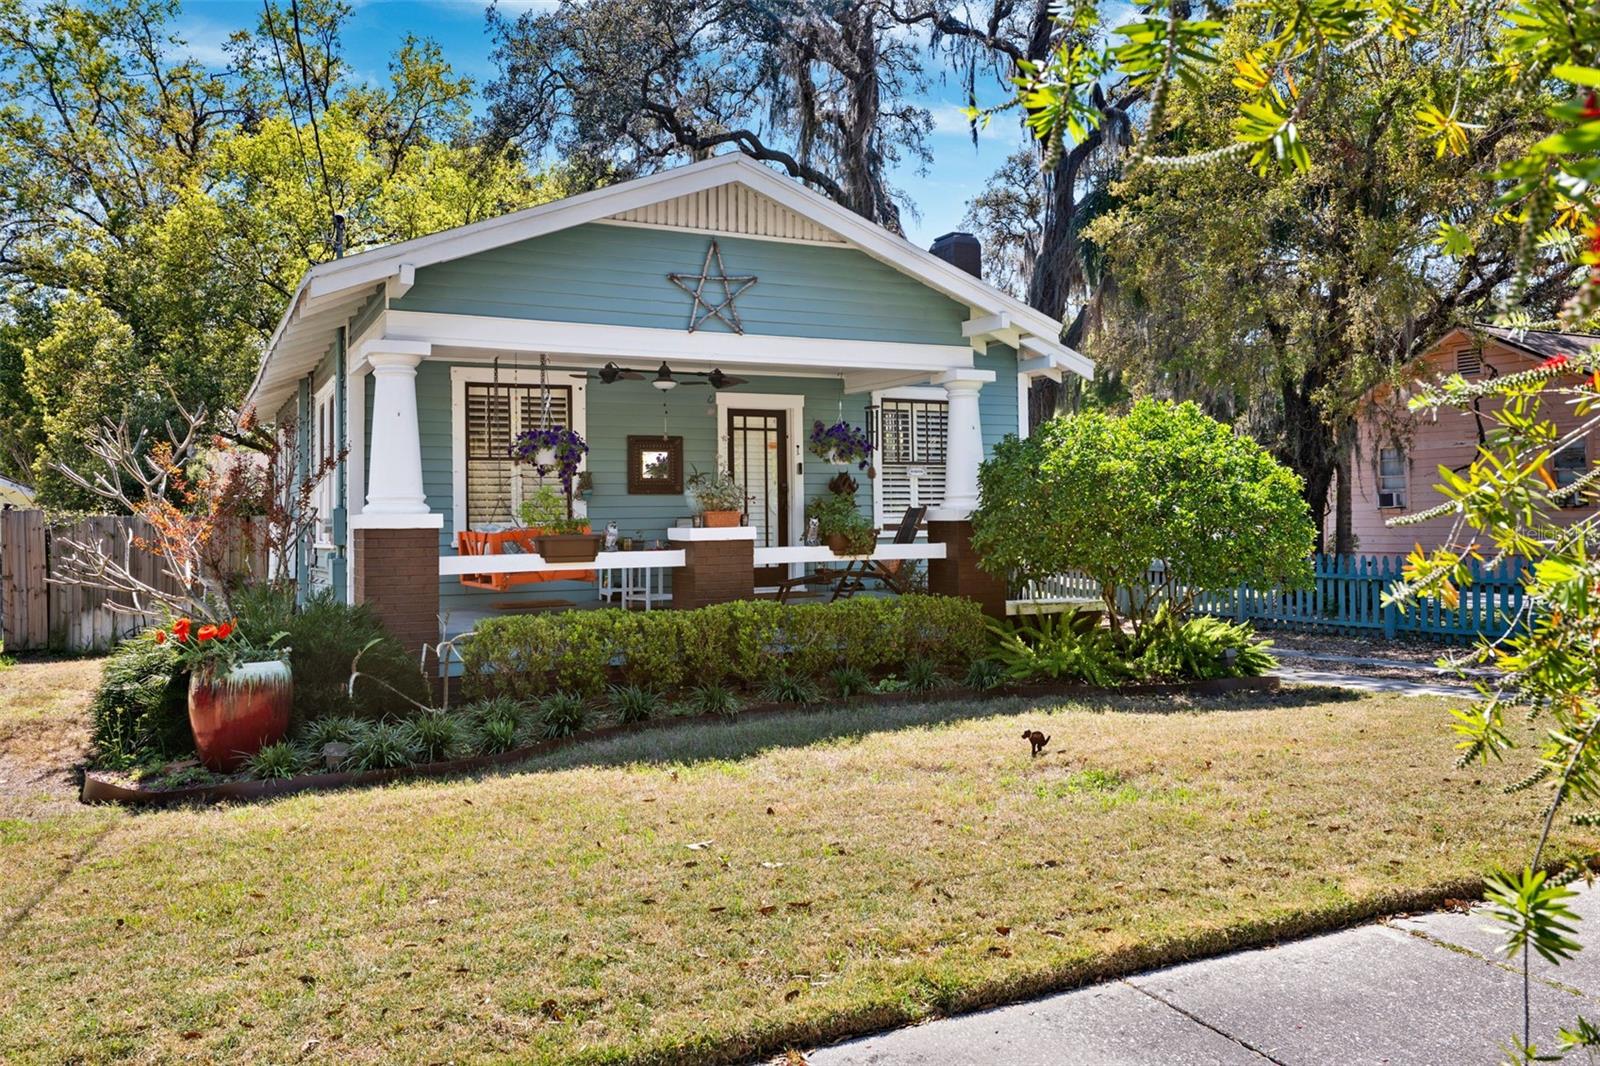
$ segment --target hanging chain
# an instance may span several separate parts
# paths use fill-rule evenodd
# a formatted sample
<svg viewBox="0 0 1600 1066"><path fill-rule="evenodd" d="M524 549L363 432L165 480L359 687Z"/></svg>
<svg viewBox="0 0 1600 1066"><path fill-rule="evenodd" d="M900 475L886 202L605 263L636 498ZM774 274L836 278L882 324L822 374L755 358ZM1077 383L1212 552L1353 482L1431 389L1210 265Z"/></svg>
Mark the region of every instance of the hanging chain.
<svg viewBox="0 0 1600 1066"><path fill-rule="evenodd" d="M548 358L547 353L540 352L540 359L541 423L543 429L547 430L551 429L551 412L552 398L548 384Z"/></svg>

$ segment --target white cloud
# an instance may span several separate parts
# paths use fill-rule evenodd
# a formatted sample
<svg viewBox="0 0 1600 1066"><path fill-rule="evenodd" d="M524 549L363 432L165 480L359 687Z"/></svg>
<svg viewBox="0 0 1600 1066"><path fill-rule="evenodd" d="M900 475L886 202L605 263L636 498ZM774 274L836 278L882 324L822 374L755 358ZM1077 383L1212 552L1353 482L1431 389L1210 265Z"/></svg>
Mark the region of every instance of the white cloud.
<svg viewBox="0 0 1600 1066"><path fill-rule="evenodd" d="M934 135L955 135L968 140L971 135L970 123L962 106L951 103L930 107ZM980 116L978 128L979 140L1015 140L1018 136L1014 121L1008 114L994 117L985 127Z"/></svg>

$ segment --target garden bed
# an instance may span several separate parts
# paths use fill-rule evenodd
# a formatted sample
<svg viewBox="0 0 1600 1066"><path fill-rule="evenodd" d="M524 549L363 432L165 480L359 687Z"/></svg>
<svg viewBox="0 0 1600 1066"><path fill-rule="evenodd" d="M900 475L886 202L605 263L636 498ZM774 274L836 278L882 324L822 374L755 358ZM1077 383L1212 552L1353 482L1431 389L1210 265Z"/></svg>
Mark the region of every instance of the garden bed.
<svg viewBox="0 0 1600 1066"><path fill-rule="evenodd" d="M906 692L867 694L804 705L770 702L747 705L733 718L709 714L678 716L590 730L568 737L547 739L501 752L390 769L306 774L290 778L264 780L245 778L178 787L149 787L125 775L87 771L79 794L83 803L113 802L130 805L154 805L268 799L300 792L375 785L410 779L444 777L510 765L571 745L644 731L727 722L757 716L909 702L943 702L1004 696L1042 697L1053 696L1082 699L1137 695L1216 695L1241 691L1264 692L1278 689L1278 678L1269 676L1212 679L1185 683L1139 684L1110 689L1075 683L1034 683L1006 686L985 692L963 687L949 688L932 693Z"/></svg>

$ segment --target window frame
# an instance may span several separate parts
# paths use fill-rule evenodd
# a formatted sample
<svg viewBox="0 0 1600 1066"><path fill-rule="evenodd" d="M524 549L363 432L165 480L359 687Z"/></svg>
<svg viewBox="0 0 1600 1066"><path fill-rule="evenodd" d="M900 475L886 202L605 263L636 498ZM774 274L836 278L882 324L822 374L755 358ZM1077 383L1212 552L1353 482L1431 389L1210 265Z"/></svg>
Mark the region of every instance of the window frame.
<svg viewBox="0 0 1600 1066"><path fill-rule="evenodd" d="M1409 465L1406 449L1398 446L1392 447L1380 447L1375 461L1375 479L1378 509L1383 510L1404 510L1408 507L1409 489ZM1385 453L1393 454L1399 467L1398 473L1389 475L1384 472ZM1399 478L1399 489L1386 487L1385 479L1390 477ZM1398 499L1397 503L1384 504L1384 494L1394 494Z"/></svg>
<svg viewBox="0 0 1600 1066"><path fill-rule="evenodd" d="M874 524L881 530L890 522L898 523L902 515L886 516L884 512L886 475L889 464L883 459L883 413L885 404L901 402L940 404L945 408L945 448L940 461L915 460L894 465L936 467L948 473L948 395L943 388L928 386L913 386L876 391L870 395L877 423L874 428L878 453L873 457L878 476L873 479L872 503ZM938 501L919 500L919 505L935 507L943 503L942 495Z"/></svg>
<svg viewBox="0 0 1600 1066"><path fill-rule="evenodd" d="M1558 488L1564 488L1582 478L1590 469L1587 437L1575 441L1551 454L1551 474L1555 478ZM1562 509L1580 509L1590 505L1583 498L1583 493L1577 493L1563 499L1559 505ZM1574 467L1564 467L1560 461L1563 456L1574 453L1579 457L1579 463ZM1564 477L1563 471L1571 471L1573 475L1569 478Z"/></svg>
<svg viewBox="0 0 1600 1066"><path fill-rule="evenodd" d="M467 477L468 463L466 385L492 385L497 382L493 364L450 365L452 429L451 456L452 501L449 517L449 541L453 544L456 533L471 527L467 524L468 506ZM586 397L587 393L585 372L550 369L547 381L551 389L570 388L571 428L587 439ZM502 361L498 376L498 384L538 387L540 374L536 363L530 368L525 359L520 366L509 368ZM575 511L581 515L586 509L583 500L574 500ZM579 464L580 472L588 469L588 455Z"/></svg>

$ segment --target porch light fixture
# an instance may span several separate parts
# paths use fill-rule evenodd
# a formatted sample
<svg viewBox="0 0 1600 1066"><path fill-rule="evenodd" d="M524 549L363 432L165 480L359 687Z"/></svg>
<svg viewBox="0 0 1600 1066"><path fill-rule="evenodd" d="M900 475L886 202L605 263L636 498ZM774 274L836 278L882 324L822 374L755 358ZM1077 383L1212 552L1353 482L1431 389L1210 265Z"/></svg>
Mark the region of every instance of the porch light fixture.
<svg viewBox="0 0 1600 1066"><path fill-rule="evenodd" d="M726 374L719 368L708 371L675 372L663 361L649 381L652 386L662 392L670 391L680 383L679 378L704 379L715 391L747 384L749 379ZM597 376L603 384L612 384L620 380L643 380L647 372L620 366L614 362L608 362L598 370Z"/></svg>
<svg viewBox="0 0 1600 1066"><path fill-rule="evenodd" d="M654 378L651 383L654 388L663 392L668 391L676 387L678 383L675 379L669 367L664 361L660 366Z"/></svg>

